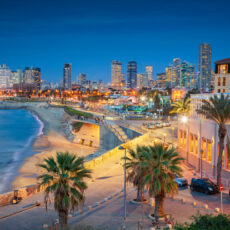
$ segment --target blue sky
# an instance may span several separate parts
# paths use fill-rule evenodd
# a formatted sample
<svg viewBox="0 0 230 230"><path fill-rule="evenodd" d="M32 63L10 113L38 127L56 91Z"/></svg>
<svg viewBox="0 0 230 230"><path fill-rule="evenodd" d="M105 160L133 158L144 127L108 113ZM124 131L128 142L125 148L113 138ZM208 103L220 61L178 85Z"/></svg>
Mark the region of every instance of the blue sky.
<svg viewBox="0 0 230 230"><path fill-rule="evenodd" d="M222 0L195 0L191 1L185 0L166 0L162 1L148 0L115 0L86 0L82 1L74 0L0 0L0 63L5 63L12 69L22 69L26 66L36 66L42 68L42 78L50 81L59 82L62 77L64 63L72 63L73 81L80 72L87 74L88 79L110 81L110 64L112 60L120 60L123 64L123 71L126 75L126 66L128 61L135 60L138 64L138 72L144 72L145 65L153 65L155 74L163 71L166 66L176 57L180 57L197 65L199 44L205 42L210 43L213 49L212 63L217 60L230 57L230 47L229 43L230 31L230 19L229 14L230 2Z"/></svg>

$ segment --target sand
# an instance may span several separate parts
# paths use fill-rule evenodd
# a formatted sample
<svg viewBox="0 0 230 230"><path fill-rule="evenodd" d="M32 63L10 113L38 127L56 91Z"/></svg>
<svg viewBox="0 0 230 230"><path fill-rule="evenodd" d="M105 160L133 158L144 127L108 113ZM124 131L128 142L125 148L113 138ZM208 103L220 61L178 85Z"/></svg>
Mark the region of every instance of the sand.
<svg viewBox="0 0 230 230"><path fill-rule="evenodd" d="M74 143L67 139L68 136L66 132L68 121L72 118L64 112L63 109L57 108L48 107L42 104L38 106L30 106L29 110L37 114L39 118L44 122L44 126L43 132L44 134L37 138L33 146L33 151L38 152L32 156L25 159L24 164L20 168L18 172L19 175L16 177L12 184L12 189L21 187L37 183L37 176L43 172L41 168L37 166L39 164L43 162L44 158L51 156L55 156L57 152L67 152L73 153L79 156L84 156L84 157L97 151L98 149L94 147L89 147Z"/></svg>

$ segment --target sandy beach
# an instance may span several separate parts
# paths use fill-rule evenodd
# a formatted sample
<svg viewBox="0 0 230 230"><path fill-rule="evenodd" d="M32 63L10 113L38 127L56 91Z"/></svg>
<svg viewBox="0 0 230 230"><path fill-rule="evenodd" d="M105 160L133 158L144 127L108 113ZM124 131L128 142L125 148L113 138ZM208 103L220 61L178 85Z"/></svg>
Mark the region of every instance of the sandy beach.
<svg viewBox="0 0 230 230"><path fill-rule="evenodd" d="M69 131L68 123L71 118L68 114L65 113L63 109L50 107L45 104L38 104L36 105L31 105L27 107L31 112L35 113L44 124L43 135L39 136L36 140L33 146L33 150L35 153L33 156L26 158L22 166L19 168L18 175L12 184L12 189L21 187L37 183L36 177L43 171L36 164L42 163L44 158L51 156L55 156L56 152L67 152L73 153L79 156L86 156L93 153L97 151L98 149L94 147L90 147L70 142L72 135Z"/></svg>

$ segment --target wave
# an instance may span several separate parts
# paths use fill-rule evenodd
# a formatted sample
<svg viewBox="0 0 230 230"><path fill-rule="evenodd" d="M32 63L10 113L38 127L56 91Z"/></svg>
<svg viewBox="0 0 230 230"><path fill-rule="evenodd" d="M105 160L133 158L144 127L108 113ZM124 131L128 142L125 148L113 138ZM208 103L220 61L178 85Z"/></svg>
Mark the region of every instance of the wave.
<svg viewBox="0 0 230 230"><path fill-rule="evenodd" d="M19 159L21 158L20 157L23 153L24 152L28 152L29 149L32 145L36 138L42 135L43 135L43 131L44 125L37 115L31 112L32 116L35 118L39 125L38 129L36 130L34 134L30 136L24 145L19 149L18 149L12 153L12 158L7 162L4 163L8 165L7 166L2 173L1 171L1 173L2 175L0 179L0 193L5 192L6 192L9 184L11 180L9 179L12 178L15 174L17 169L20 164L21 160L22 162L24 158ZM24 157L28 157L28 154L27 156Z"/></svg>

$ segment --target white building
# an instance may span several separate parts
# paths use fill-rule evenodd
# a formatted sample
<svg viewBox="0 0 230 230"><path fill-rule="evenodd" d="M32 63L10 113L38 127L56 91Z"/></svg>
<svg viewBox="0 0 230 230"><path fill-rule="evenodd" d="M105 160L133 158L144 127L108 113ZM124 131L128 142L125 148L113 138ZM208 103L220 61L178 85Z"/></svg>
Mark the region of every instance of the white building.
<svg viewBox="0 0 230 230"><path fill-rule="evenodd" d="M5 89L10 87L11 71L5 64L1 65L0 66L0 88L4 88L2 89L6 88Z"/></svg>
<svg viewBox="0 0 230 230"><path fill-rule="evenodd" d="M213 179L216 179L216 172L218 153L218 124L215 122L208 119L203 116L197 114L196 110L202 105L202 101L203 99L207 100L215 94L198 94L196 95L191 95L191 110L190 114L187 119L178 118L178 147L179 151L185 159L190 165L194 166L196 170L200 172L202 167L203 176L207 176ZM230 122L227 126L227 136L225 139L225 147L223 157L223 164L222 181L225 186L230 186L230 157L228 151L227 140L228 136L230 139Z"/></svg>
<svg viewBox="0 0 230 230"><path fill-rule="evenodd" d="M116 89L120 89L122 86L122 76L123 76L121 72L122 70L122 63L119 61L115 61L117 60L113 61L112 60L111 67L111 81L112 87Z"/></svg>

